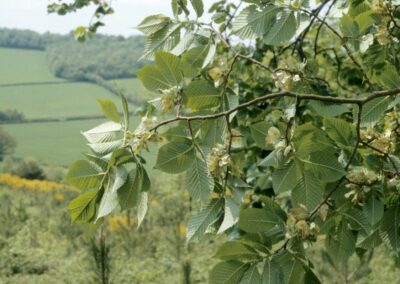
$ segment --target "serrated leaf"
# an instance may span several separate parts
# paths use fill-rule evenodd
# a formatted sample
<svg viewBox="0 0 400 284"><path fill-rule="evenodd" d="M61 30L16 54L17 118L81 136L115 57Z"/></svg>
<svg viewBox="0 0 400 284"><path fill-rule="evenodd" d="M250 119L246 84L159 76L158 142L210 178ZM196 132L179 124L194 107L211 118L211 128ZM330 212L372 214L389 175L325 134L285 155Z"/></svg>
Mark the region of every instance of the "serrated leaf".
<svg viewBox="0 0 400 284"><path fill-rule="evenodd" d="M261 12L254 6L250 6L246 8L236 17L232 27L233 33L243 39L253 39L257 37L263 36L269 30L276 18L277 13L282 9L275 6L270 5L265 7Z"/></svg>
<svg viewBox="0 0 400 284"><path fill-rule="evenodd" d="M380 225L379 231L381 237L385 243L395 251L400 251L400 206L396 205L390 208L385 212Z"/></svg>
<svg viewBox="0 0 400 284"><path fill-rule="evenodd" d="M213 199L204 207L200 209L200 211L195 213L189 218L187 228L187 233L186 238L188 242L193 239L198 240L203 236L207 229L211 224L215 222L221 211L223 206L223 199Z"/></svg>
<svg viewBox="0 0 400 284"><path fill-rule="evenodd" d="M88 145L91 149L93 151L96 153L101 155L105 155L110 153L122 147L123 143L123 141L121 140L116 140L114 141L105 142L99 143L89 143Z"/></svg>
<svg viewBox="0 0 400 284"><path fill-rule="evenodd" d="M324 192L321 183L312 173L307 171L303 171L300 179L295 187L292 192L292 199L295 207L301 204L305 206L309 211L313 210L321 202Z"/></svg>
<svg viewBox="0 0 400 284"><path fill-rule="evenodd" d="M117 192L120 206L123 210L135 207L138 203L141 195L143 182L143 172L141 167L137 166L136 169L129 172L126 182Z"/></svg>
<svg viewBox="0 0 400 284"><path fill-rule="evenodd" d="M283 272L281 268L276 261L267 259L266 258L265 262L262 275L262 283L265 284L270 284L283 283L284 279Z"/></svg>
<svg viewBox="0 0 400 284"><path fill-rule="evenodd" d="M188 190L192 198L199 200L206 201L210 195L214 188L214 178L210 175L208 171L206 162L200 158L196 157L193 162L187 173L187 180Z"/></svg>
<svg viewBox="0 0 400 284"><path fill-rule="evenodd" d="M102 112L106 118L117 123L121 123L121 118L119 114L116 106L112 101L103 99L97 99L101 107Z"/></svg>
<svg viewBox="0 0 400 284"><path fill-rule="evenodd" d="M218 106L221 100L221 95L219 91L207 81L203 80L197 80L193 81L185 88L183 96L184 96L184 102L185 106L193 110L197 110L209 108Z"/></svg>
<svg viewBox="0 0 400 284"><path fill-rule="evenodd" d="M110 214L118 205L118 197L117 192L113 192L108 188L107 187L104 191L102 198L100 202L97 214L97 220Z"/></svg>
<svg viewBox="0 0 400 284"><path fill-rule="evenodd" d="M263 209L253 208L243 209L240 213L239 224L241 229L248 233L258 233L265 232L281 224L281 219L275 214L272 211Z"/></svg>
<svg viewBox="0 0 400 284"><path fill-rule="evenodd" d="M239 284L262 284L262 279L260 274L257 268L257 265L252 265L244 274Z"/></svg>
<svg viewBox="0 0 400 284"><path fill-rule="evenodd" d="M82 132L82 135L86 138L89 143L100 143L112 141L116 139L117 138L117 134L122 130L122 127L120 123L111 122L107 122L85 132Z"/></svg>
<svg viewBox="0 0 400 284"><path fill-rule="evenodd" d="M384 204L380 200L378 197L372 196L367 201L363 208L363 211L368 220L369 224L373 226L379 222L382 218L384 213Z"/></svg>
<svg viewBox="0 0 400 284"><path fill-rule="evenodd" d="M167 173L175 174L187 171L192 164L195 158L195 152L192 144L189 140L188 142L171 142L164 145L160 147L155 168L163 171Z"/></svg>
<svg viewBox="0 0 400 284"><path fill-rule="evenodd" d="M323 123L325 127L325 129L329 137L335 142L344 146L352 146L354 145L354 141L356 137L355 128L353 125L341 119L333 118L324 118Z"/></svg>
<svg viewBox="0 0 400 284"><path fill-rule="evenodd" d="M364 127L369 126L373 126L381 117L383 113L387 110L389 106L392 101L392 98L388 97L381 97L383 98L378 98L370 101L365 104L364 105L362 109L361 118L361 126Z"/></svg>
<svg viewBox="0 0 400 284"><path fill-rule="evenodd" d="M240 207L232 197L228 196L225 198L224 217L223 221L218 231L218 235L224 232L233 226L238 222L239 218L240 211Z"/></svg>
<svg viewBox="0 0 400 284"><path fill-rule="evenodd" d="M152 15L145 18L137 27L137 29L144 33L144 34L149 35L153 34L157 32L166 26L170 21L170 19L163 15L160 14L156 15Z"/></svg>
<svg viewBox="0 0 400 284"><path fill-rule="evenodd" d="M223 244L218 250L215 256L217 258L223 260L245 260L247 261L256 260L260 259L260 255L252 248L238 241L231 241Z"/></svg>
<svg viewBox="0 0 400 284"><path fill-rule="evenodd" d="M126 132L129 128L130 123L129 116L129 107L128 102L125 96L121 94L120 96L121 98L123 108L124 122L124 131Z"/></svg>
<svg viewBox="0 0 400 284"><path fill-rule="evenodd" d="M94 220L96 209L96 200L100 189L95 189L86 192L78 197L71 201L68 207L72 220L79 223L88 223Z"/></svg>
<svg viewBox="0 0 400 284"><path fill-rule="evenodd" d="M295 15L293 11L288 11L284 10L277 14L276 20L265 36L264 34L264 43L270 45L278 45L288 41L295 35L298 25Z"/></svg>
<svg viewBox="0 0 400 284"><path fill-rule="evenodd" d="M235 284L239 283L249 265L245 263L243 263L236 261L229 261L227 262L222 262L218 264L214 267L210 273L209 280L209 284Z"/></svg>
<svg viewBox="0 0 400 284"><path fill-rule="evenodd" d="M148 209L148 193L146 192L142 192L141 195L138 207L137 217L138 219L138 226L139 228L144 219Z"/></svg>
<svg viewBox="0 0 400 284"><path fill-rule="evenodd" d="M352 231L348 229L348 225L346 222L342 221L335 232L333 232L327 235L326 243L326 247L329 254L332 259L336 265L346 264L348 259L353 253L355 250L356 238Z"/></svg>
<svg viewBox="0 0 400 284"><path fill-rule="evenodd" d="M301 177L301 175L294 161L293 161L288 164L276 170L272 173L272 181L274 192L277 194L292 190L298 183L298 182Z"/></svg>
<svg viewBox="0 0 400 284"><path fill-rule="evenodd" d="M318 153L313 153L308 160L303 160L304 164L305 164L306 170L310 170L316 177L322 181L329 182L334 182L342 177L347 173L343 169L343 167L339 164L338 160L335 156L325 153L322 152Z"/></svg>
<svg viewBox="0 0 400 284"><path fill-rule="evenodd" d="M344 212L340 212L341 215L344 216L347 221L352 227L352 228L357 230L361 229L362 230L364 234L369 234L371 229L371 228L364 214L360 210L353 208L350 209Z"/></svg>
<svg viewBox="0 0 400 284"><path fill-rule="evenodd" d="M64 179L66 182L82 190L87 190L95 188L98 189L100 186L105 173L104 173L103 169L94 163L86 160L78 160L71 165Z"/></svg>
<svg viewBox="0 0 400 284"><path fill-rule="evenodd" d="M330 104L318 101L310 101L309 105L316 113L322 116L326 116L331 117L338 116L344 113L349 112L349 110L346 106L338 104Z"/></svg>
<svg viewBox="0 0 400 284"><path fill-rule="evenodd" d="M271 124L265 121L264 121L254 124L250 125L250 129L251 131L252 137L258 146L262 148L268 148L266 144L266 138L268 135L268 131L271 126Z"/></svg>

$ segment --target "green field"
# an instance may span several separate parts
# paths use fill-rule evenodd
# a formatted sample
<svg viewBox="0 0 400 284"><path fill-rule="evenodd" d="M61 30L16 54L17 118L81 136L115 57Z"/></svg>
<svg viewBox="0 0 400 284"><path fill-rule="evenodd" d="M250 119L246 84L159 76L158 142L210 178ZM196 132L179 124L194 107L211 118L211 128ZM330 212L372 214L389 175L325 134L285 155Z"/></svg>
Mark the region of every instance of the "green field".
<svg viewBox="0 0 400 284"><path fill-rule="evenodd" d="M119 89L127 96L132 98L136 98L145 101L147 101L156 96L156 94L154 94L146 90L138 78L132 78L130 79L126 79L110 80L109 83L110 83Z"/></svg>
<svg viewBox="0 0 400 284"><path fill-rule="evenodd" d="M0 85L8 84L27 83L50 82L61 82L65 80L54 77L52 73L50 72L46 63L45 54L44 52L40 51L18 49L0 48Z"/></svg>
<svg viewBox="0 0 400 284"><path fill-rule="evenodd" d="M64 83L66 84L46 85L23 86L7 87L0 87L0 110L11 109L15 109L24 114L27 119L52 118L57 118L81 116L95 115L99 114L99 107L96 101L97 98L104 98L113 100L119 104L119 99L101 87L93 84L85 83Z"/></svg>

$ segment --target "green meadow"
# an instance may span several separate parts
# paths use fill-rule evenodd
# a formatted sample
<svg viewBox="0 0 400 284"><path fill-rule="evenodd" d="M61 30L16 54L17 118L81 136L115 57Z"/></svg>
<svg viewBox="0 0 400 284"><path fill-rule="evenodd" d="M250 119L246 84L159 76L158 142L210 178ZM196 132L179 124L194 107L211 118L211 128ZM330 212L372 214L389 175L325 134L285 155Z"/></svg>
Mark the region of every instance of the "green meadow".
<svg viewBox="0 0 400 284"><path fill-rule="evenodd" d="M99 108L96 99L99 98L108 99L116 102L120 100L108 91L99 86L88 83L79 83L68 83L49 85L45 84L37 85L28 85L8 87L0 87L0 100L1 98L0 110L13 109L23 113L27 119L35 119L58 118L84 116L99 115Z"/></svg>
<svg viewBox="0 0 400 284"><path fill-rule="evenodd" d="M40 51L20 49L0 48L0 85L11 84L30 83L53 82L63 82L64 80L53 76L46 63L45 52Z"/></svg>
<svg viewBox="0 0 400 284"><path fill-rule="evenodd" d="M156 96L152 93L146 90L140 80L136 78L130 78L128 79L123 79L113 80L107 81L110 83L118 89L119 89L128 97L139 99L145 101L147 101Z"/></svg>

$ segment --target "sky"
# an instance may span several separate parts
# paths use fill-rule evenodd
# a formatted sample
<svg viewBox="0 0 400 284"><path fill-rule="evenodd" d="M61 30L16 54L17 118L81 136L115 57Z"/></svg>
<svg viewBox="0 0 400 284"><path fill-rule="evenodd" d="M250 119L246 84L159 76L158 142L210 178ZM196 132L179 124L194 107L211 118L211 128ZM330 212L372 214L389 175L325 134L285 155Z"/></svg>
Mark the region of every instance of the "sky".
<svg viewBox="0 0 400 284"><path fill-rule="evenodd" d="M82 25L86 26L90 20L93 11L93 7L80 12L64 16L60 16L53 14L47 15L47 4L51 1L47 0L0 0L0 27L27 29L33 30L41 33L48 32L66 34L78 26ZM138 25L144 17L153 14L160 14L171 15L170 0L114 0L113 7L116 13L105 18L106 27L101 28L99 32L108 34L129 36L130 35L140 33L133 28ZM214 0L204 0L205 6L207 10Z"/></svg>

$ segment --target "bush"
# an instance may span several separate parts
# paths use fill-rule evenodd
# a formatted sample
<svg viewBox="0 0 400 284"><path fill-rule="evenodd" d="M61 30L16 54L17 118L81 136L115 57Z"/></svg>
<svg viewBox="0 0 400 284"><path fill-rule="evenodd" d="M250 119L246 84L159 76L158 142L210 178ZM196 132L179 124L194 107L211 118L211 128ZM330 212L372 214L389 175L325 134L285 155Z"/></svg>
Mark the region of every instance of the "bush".
<svg viewBox="0 0 400 284"><path fill-rule="evenodd" d="M42 180L46 179L46 176L43 169L42 168L36 161L32 160L25 160L21 159L11 158L6 161L4 166L3 171L11 174L17 176L27 179L34 180L34 179L38 180Z"/></svg>
<svg viewBox="0 0 400 284"><path fill-rule="evenodd" d="M4 157L14 152L16 146L16 142L14 138L7 132L2 128L0 126L0 161L3 161Z"/></svg>

